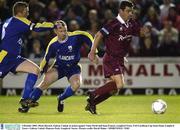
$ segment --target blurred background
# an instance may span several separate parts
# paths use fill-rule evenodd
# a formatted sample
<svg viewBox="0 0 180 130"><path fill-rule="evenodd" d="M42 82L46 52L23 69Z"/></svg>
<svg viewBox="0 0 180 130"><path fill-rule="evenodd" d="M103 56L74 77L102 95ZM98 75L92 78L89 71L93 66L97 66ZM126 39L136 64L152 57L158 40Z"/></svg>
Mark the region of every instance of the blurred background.
<svg viewBox="0 0 180 130"><path fill-rule="evenodd" d="M129 64L127 64L126 74L126 81L128 90L139 88L154 88L158 89L152 92L158 94L159 88L163 88L163 93L169 93L172 88L174 93L179 93L180 84L179 80L180 76L180 35L180 0L130 0L135 4L135 8L133 18L139 20L142 26L147 26L150 32L145 35L138 37L133 37L131 45L129 49ZM53 21L58 19L62 19L67 23L69 31L82 30L87 31L94 36L99 29L106 23L111 21L118 13L118 7L120 0L23 0L29 3L30 11L29 19L34 22ZM38 63L44 55L48 43L54 36L53 31L41 32L43 33L30 32L24 36L24 44L22 54L23 57L29 58ZM81 56L85 58L82 60L84 81L82 86L86 88L91 87L96 87L104 82L103 79L104 79L101 71L102 67L101 65L97 66L92 65L86 58L90 49L84 43L81 50ZM0 0L0 21L2 22L13 15L11 11L14 3L20 0ZM17 81L19 84L15 85L8 82L13 78L9 74L1 86L5 88L12 88L13 86L22 88L23 84L19 82L21 78L23 83L23 78L18 77L23 75L17 75ZM103 43L98 47L100 57L102 57L104 53L104 45ZM164 92L164 88L168 89ZM2 92L6 94L6 90ZM59 86L58 84L54 86Z"/></svg>

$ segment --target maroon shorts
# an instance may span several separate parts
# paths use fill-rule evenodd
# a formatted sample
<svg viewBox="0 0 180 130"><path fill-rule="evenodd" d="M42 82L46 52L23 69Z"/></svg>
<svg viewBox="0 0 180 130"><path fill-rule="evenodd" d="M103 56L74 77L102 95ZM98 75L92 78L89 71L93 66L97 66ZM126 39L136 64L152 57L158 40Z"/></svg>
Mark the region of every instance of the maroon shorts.
<svg viewBox="0 0 180 130"><path fill-rule="evenodd" d="M121 57L113 57L109 55L105 54L103 58L103 66L104 74L105 78L110 78L112 75L123 74L124 68L124 59L123 57L119 58Z"/></svg>

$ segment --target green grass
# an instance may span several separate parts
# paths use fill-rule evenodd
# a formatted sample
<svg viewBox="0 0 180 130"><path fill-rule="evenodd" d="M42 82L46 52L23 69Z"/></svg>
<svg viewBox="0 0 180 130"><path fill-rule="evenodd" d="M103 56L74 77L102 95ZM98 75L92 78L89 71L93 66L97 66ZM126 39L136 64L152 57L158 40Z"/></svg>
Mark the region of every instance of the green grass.
<svg viewBox="0 0 180 130"><path fill-rule="evenodd" d="M39 102L40 106L36 108L32 108L28 113L18 113L17 108L19 107L18 102L21 97L12 97L0 96L0 122L3 123L180 123L180 96L116 96L112 97L105 102L97 106L98 115L92 115L84 110L86 103L86 96L75 96L70 98L66 100L65 105L65 109L63 113L58 113L56 109L57 101L55 96L43 96ZM153 100L158 99L156 98L160 98L166 101L168 105L168 108L165 114L159 115L153 114L151 111L151 104Z"/></svg>

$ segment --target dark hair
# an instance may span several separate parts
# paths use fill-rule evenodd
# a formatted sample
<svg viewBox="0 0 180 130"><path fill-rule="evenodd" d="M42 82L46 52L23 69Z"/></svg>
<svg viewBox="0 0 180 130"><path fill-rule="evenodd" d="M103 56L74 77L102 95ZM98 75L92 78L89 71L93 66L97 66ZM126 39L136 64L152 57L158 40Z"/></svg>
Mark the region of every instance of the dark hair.
<svg viewBox="0 0 180 130"><path fill-rule="evenodd" d="M133 8L134 6L132 2L127 0L124 0L120 2L119 9L122 9L123 10L127 7Z"/></svg>
<svg viewBox="0 0 180 130"><path fill-rule="evenodd" d="M19 1L20 2L16 2L13 6L13 15L17 15L16 14L23 11L25 7L26 9L28 6L29 5L25 2Z"/></svg>

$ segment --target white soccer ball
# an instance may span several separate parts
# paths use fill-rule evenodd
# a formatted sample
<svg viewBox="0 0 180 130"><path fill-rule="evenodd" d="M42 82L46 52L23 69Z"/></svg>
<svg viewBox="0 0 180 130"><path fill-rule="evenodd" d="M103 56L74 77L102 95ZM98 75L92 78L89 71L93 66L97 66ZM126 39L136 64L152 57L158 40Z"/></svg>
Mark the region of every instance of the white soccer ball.
<svg viewBox="0 0 180 130"><path fill-rule="evenodd" d="M159 99L155 100L152 104L152 112L155 114L161 114L165 113L165 112L167 108L167 103L161 99Z"/></svg>

